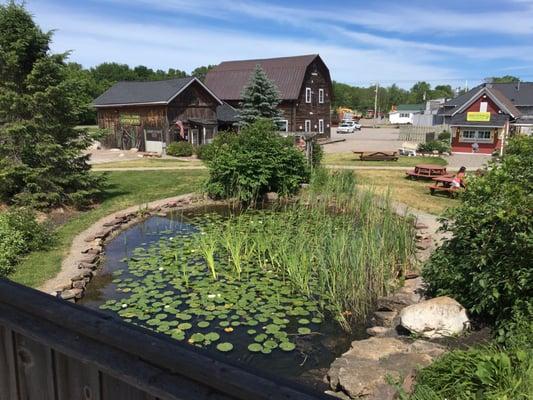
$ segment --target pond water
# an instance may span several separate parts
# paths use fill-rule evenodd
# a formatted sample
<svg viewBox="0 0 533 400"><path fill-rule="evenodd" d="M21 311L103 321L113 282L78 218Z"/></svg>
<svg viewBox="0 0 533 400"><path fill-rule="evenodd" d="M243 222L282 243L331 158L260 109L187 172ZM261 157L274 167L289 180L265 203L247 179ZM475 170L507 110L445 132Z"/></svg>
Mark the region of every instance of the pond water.
<svg viewBox="0 0 533 400"><path fill-rule="evenodd" d="M222 223L229 210L223 206L197 209L161 216L154 216L126 230L106 245L105 256L98 275L92 280L81 303L86 306L167 335L176 340L223 354L230 359L303 383L318 386L324 371L336 357L347 350L352 339L364 337L364 327L348 336L337 323L321 313L318 301L295 293L289 282L268 269L247 263L238 280L234 275L223 273L230 263L223 257L215 256L215 263L221 265L215 277L198 249L203 225ZM260 222L261 214L268 211L253 211L252 221Z"/></svg>

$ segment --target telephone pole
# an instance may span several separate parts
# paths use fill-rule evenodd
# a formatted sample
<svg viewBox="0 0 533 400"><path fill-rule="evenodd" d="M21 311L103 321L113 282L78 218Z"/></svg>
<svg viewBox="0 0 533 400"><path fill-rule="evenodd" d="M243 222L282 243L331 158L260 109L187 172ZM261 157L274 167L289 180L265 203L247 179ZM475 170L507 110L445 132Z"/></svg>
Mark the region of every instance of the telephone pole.
<svg viewBox="0 0 533 400"><path fill-rule="evenodd" d="M375 93L374 106L373 125L374 129L376 126L377 110L378 94L379 86L379 82L377 82L375 86Z"/></svg>

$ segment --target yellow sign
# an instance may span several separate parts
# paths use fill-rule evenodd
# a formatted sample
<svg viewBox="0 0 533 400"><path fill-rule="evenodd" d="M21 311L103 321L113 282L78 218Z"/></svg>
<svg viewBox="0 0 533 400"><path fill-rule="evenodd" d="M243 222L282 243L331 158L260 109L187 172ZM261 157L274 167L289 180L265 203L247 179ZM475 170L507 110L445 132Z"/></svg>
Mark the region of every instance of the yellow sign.
<svg viewBox="0 0 533 400"><path fill-rule="evenodd" d="M491 113L489 112L467 112L467 121L476 122L489 122L491 117Z"/></svg>
<svg viewBox="0 0 533 400"><path fill-rule="evenodd" d="M140 115L130 114L121 114L120 117L120 123L123 125L130 125L137 126L141 124L141 119Z"/></svg>

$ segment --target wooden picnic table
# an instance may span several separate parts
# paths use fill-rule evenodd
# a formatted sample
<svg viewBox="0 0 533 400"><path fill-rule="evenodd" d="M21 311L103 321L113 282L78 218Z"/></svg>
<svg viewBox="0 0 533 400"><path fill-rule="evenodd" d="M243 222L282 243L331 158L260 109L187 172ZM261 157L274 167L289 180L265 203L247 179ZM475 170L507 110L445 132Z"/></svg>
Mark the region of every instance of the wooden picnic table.
<svg viewBox="0 0 533 400"><path fill-rule="evenodd" d="M359 155L359 159L362 161L398 161L398 152L387 152L381 151L373 152L353 151L354 155Z"/></svg>
<svg viewBox="0 0 533 400"><path fill-rule="evenodd" d="M414 170L406 172L407 176L413 179L423 178L426 179L431 179L436 177L443 176L447 175L446 167L438 165L432 164L419 164L414 167Z"/></svg>
<svg viewBox="0 0 533 400"><path fill-rule="evenodd" d="M429 187L431 195L433 195L437 192L446 192L448 195L453 197L457 192L463 189L462 187L452 186L453 179L454 179L453 175L444 175L446 176L441 176L433 178L434 184Z"/></svg>

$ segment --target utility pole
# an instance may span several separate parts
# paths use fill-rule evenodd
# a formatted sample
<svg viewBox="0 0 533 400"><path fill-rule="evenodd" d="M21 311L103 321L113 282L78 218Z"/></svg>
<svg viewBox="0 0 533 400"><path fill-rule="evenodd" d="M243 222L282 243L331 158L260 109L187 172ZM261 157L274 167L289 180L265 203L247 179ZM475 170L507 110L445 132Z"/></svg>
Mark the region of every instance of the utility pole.
<svg viewBox="0 0 533 400"><path fill-rule="evenodd" d="M374 106L373 125L374 129L376 127L377 109L378 94L379 86L379 82L377 82L375 86L375 93Z"/></svg>

